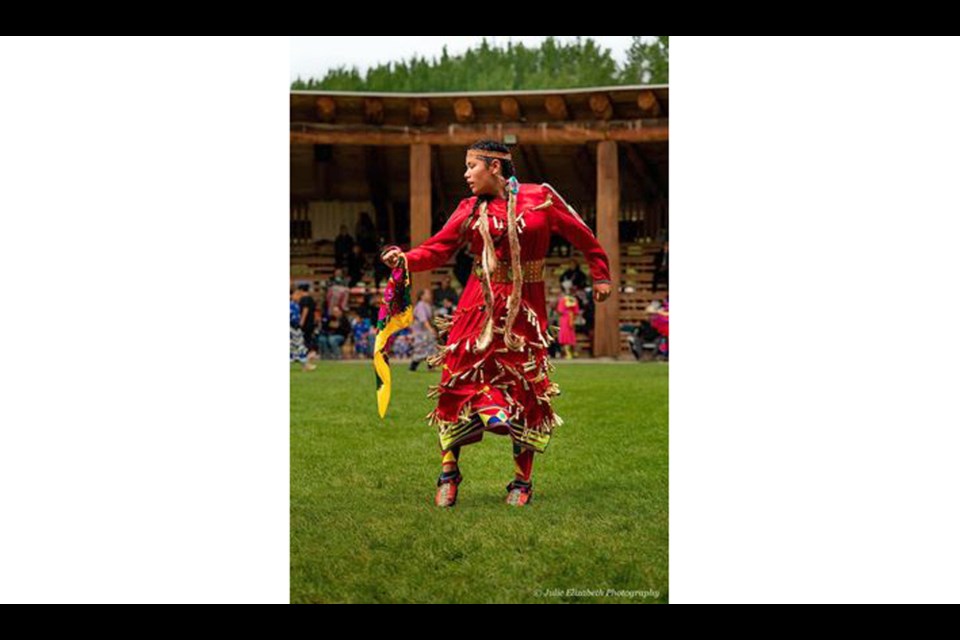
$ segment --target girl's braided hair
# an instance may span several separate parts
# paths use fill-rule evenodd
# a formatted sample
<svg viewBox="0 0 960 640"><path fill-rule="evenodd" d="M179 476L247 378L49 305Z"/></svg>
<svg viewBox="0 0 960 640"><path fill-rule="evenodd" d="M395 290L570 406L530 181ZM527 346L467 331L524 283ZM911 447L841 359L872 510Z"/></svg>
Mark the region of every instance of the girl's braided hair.
<svg viewBox="0 0 960 640"><path fill-rule="evenodd" d="M468 149L483 151L493 151L503 153L510 153L510 149L504 144L491 139L481 139L472 144ZM494 198L494 195L478 195L475 201L470 214L466 218L460 230L464 231L474 219L477 213L478 207L483 200L490 200ZM495 158L500 162L504 179L509 179L515 175L515 169L511 160ZM495 159L480 155L488 169L491 163Z"/></svg>

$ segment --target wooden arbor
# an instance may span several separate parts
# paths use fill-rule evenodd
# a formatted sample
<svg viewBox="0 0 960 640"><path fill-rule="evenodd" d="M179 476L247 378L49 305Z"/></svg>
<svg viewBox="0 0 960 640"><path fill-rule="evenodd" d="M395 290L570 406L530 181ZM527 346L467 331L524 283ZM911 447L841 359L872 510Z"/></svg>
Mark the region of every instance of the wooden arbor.
<svg viewBox="0 0 960 640"><path fill-rule="evenodd" d="M519 158L531 180L563 185L536 149L555 146L581 146L578 156L595 147L580 166L595 166L594 175L582 179L590 187L596 206L596 234L610 256L613 295L607 302L596 307L593 353L598 356L617 356L620 352L619 327L620 250L619 223L623 186L620 173L621 155L625 156L627 170L636 175L639 189L652 192L667 191L651 174L649 164L638 150L649 144L665 147L668 140L668 88L665 84L549 91L464 93L460 94L375 94L348 92L291 92L291 145L357 145L370 148L407 147L409 156L410 245L415 246L430 237L435 192L441 171L435 150L454 147L462 150L480 138L496 139L520 149ZM428 274L414 274L414 289L425 286Z"/></svg>

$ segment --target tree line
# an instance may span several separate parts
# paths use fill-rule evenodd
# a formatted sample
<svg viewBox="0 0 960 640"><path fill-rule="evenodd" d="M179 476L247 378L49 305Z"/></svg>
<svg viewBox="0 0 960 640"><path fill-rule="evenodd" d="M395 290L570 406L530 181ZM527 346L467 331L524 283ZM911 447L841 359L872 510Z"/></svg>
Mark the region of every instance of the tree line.
<svg viewBox="0 0 960 640"><path fill-rule="evenodd" d="M624 64L618 64L611 55L610 49L604 49L589 37L577 37L573 42L562 42L549 35L537 48L508 42L504 47L489 43L485 37L478 46L458 55L450 56L445 45L439 58L413 57L408 61L391 62L369 68L364 75L356 67L331 69L321 78L296 79L291 85L292 90L321 90L387 92L435 92L556 89L597 86L668 83L668 52L669 36L634 36Z"/></svg>

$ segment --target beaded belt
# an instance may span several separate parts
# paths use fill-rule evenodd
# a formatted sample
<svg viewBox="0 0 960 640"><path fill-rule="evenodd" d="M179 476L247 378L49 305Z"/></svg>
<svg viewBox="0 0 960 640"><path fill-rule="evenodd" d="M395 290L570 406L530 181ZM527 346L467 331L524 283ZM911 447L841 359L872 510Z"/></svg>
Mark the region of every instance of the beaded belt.
<svg viewBox="0 0 960 640"><path fill-rule="evenodd" d="M523 278L523 283L542 282L544 273L545 259L535 260L522 262ZM513 282L512 263L500 262L497 268L491 274L491 281L500 283ZM483 269L479 260L474 260L473 273L479 278L483 278Z"/></svg>

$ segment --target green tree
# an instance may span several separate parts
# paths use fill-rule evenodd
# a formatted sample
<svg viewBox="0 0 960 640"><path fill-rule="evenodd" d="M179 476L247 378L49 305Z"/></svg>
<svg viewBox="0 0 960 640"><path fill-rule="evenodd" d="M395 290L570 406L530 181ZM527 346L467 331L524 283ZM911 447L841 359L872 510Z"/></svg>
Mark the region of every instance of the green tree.
<svg viewBox="0 0 960 640"><path fill-rule="evenodd" d="M291 89L396 92L434 92L555 89L667 81L667 36L658 36L655 43L644 43L635 35L626 66L619 68L609 49L602 48L592 39L578 36L574 42L562 42L549 35L536 49L508 41L505 46L496 46L483 38L480 44L459 55L451 55L445 46L439 59L414 56L408 61L390 62L369 68L364 75L356 67L331 69L321 79L310 78L306 81L299 77L291 84ZM648 75L652 80L637 80Z"/></svg>
<svg viewBox="0 0 960 640"><path fill-rule="evenodd" d="M625 84L667 84L669 80L668 50L669 44L669 36L653 36L654 40L650 41L645 39L651 36L633 36L633 41L627 53L627 60L621 72L621 81Z"/></svg>

